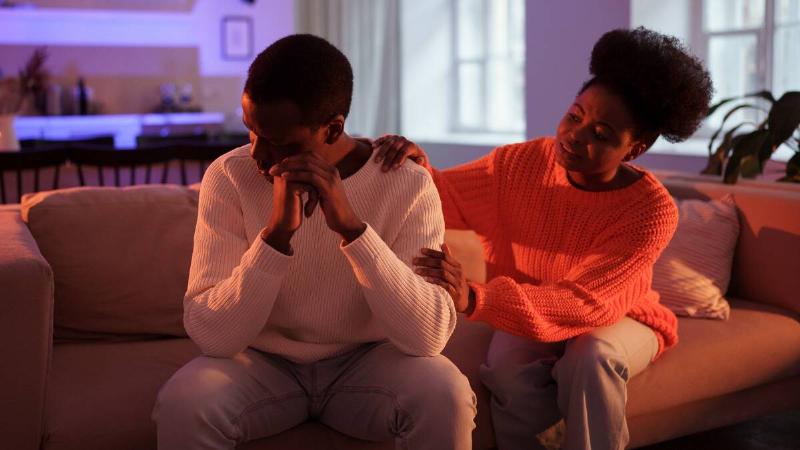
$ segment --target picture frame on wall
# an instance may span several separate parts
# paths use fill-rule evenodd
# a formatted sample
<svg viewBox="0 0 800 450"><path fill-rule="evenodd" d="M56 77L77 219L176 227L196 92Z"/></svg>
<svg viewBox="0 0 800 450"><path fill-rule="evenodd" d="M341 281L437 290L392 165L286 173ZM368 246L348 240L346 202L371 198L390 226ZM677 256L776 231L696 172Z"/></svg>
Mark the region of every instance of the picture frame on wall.
<svg viewBox="0 0 800 450"><path fill-rule="evenodd" d="M253 22L251 17L243 16L226 16L222 18L221 27L221 48L222 58L228 60L249 60L253 55Z"/></svg>

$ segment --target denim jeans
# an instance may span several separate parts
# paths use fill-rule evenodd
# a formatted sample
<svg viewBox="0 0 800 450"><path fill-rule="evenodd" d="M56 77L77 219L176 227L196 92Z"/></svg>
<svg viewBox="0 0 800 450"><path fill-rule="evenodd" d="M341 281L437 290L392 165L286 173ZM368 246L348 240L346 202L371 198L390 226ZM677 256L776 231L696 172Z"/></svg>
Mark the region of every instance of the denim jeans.
<svg viewBox="0 0 800 450"><path fill-rule="evenodd" d="M277 356L249 349L229 359L200 356L179 369L160 390L152 418L157 423L158 449L233 449L237 444L281 433L312 418L344 434L368 441L395 440L396 447L402 449L470 449L476 411L475 397L465 376L445 356L417 357L405 355L388 342L364 345L344 355L308 364L298 364Z"/></svg>

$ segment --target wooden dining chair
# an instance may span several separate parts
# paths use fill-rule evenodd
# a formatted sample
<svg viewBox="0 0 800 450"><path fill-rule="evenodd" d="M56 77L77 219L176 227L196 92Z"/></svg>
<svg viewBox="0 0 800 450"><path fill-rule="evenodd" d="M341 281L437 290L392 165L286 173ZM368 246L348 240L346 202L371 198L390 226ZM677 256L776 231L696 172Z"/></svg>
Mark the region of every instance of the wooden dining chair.
<svg viewBox="0 0 800 450"><path fill-rule="evenodd" d="M40 188L40 170L49 167L54 169L51 188L56 190L59 186L60 167L68 160L69 149L64 147L60 148L51 147L47 149L15 152L0 152L0 201L7 202L5 173L13 173L16 177L16 202L20 203L23 192L23 175L28 171L33 171L34 179L33 192L38 192Z"/></svg>
<svg viewBox="0 0 800 450"><path fill-rule="evenodd" d="M167 183L169 168L169 161L173 156L171 147L154 147L125 150L118 150L113 148L92 146L87 145L70 149L69 159L76 165L80 186L88 185L84 170L87 166L94 167L97 172L97 179L100 186L106 186L104 173L107 168L113 169L114 181L113 185L119 187L122 183L122 170L128 170L128 185L136 185L138 168L145 168L144 183L149 185L152 181L152 169L154 165L163 165L159 183Z"/></svg>
<svg viewBox="0 0 800 450"><path fill-rule="evenodd" d="M212 162L220 156L234 149L237 145L225 143L207 143L203 144L177 144L172 146L173 157L178 161L182 185L189 185L187 163L192 162L197 163L198 176L197 180L201 181L208 166Z"/></svg>

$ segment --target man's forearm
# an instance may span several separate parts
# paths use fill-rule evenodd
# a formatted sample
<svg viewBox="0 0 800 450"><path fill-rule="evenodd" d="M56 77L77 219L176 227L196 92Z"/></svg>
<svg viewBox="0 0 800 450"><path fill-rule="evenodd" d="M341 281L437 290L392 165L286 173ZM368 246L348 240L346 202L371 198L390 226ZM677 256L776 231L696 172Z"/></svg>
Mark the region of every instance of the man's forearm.
<svg viewBox="0 0 800 450"><path fill-rule="evenodd" d="M364 292L365 298L376 318L382 322L389 338L401 351L418 356L431 356L439 353L446 343L455 325L455 310L448 294L441 288L428 283L414 273L380 238L372 229L368 228L360 238L343 249Z"/></svg>
<svg viewBox="0 0 800 450"><path fill-rule="evenodd" d="M264 228L260 234L262 240L276 250L286 255L290 256L294 253L291 247L291 239L294 233L292 232L280 230L276 228L271 228Z"/></svg>

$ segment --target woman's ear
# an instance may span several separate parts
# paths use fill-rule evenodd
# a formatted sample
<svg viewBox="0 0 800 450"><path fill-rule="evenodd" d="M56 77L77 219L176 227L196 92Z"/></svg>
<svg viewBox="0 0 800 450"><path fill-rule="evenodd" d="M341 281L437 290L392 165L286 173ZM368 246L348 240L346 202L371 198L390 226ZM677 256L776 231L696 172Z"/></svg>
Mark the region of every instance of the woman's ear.
<svg viewBox="0 0 800 450"><path fill-rule="evenodd" d="M648 147L642 143L638 142L633 145L628 153L622 160L626 162L631 161L635 159L647 150Z"/></svg>
<svg viewBox="0 0 800 450"><path fill-rule="evenodd" d="M341 137L344 132L344 126L345 120L344 115L338 114L329 121L327 125L327 134L325 138L325 144L331 145L335 143Z"/></svg>
<svg viewBox="0 0 800 450"><path fill-rule="evenodd" d="M642 138L637 140L632 144L631 148L628 153L623 160L625 162L634 160L649 149L657 139L658 135L652 135L648 134L647 136L643 136Z"/></svg>

